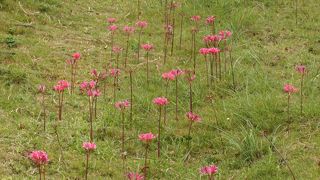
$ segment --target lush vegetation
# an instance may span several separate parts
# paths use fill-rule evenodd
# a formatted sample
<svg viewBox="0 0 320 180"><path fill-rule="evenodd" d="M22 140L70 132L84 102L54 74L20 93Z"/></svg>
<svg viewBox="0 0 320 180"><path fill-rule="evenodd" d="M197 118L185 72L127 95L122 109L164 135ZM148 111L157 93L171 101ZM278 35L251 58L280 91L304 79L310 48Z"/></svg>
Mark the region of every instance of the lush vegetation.
<svg viewBox="0 0 320 180"><path fill-rule="evenodd" d="M126 132L125 147L126 154L125 167L127 172L139 172L144 165L145 146L139 141L138 134L152 132L157 135L159 114L158 107L151 102L156 97L165 95L165 84L161 77L162 73L175 69L192 69L191 48L192 41L191 34L192 23L190 17L194 15L201 16L200 28L196 38L197 66L196 78L193 82L193 110L203 118L201 122L192 124L191 136L187 136L189 124L185 114L189 111L189 84L184 78L179 79L178 121L175 120L175 84L170 82L168 90L167 124L162 127L161 158L157 158L157 145L156 140L149 145L148 179L205 179L198 170L205 165L216 164L219 168L216 179L288 179L293 177L288 168L289 166L297 179L318 179L320 175L319 123L320 103L319 89L320 17L320 3L316 0L293 1L283 0L223 0L212 1L206 0L178 0L179 6L176 10L176 33L174 51L172 57L169 50L167 63L163 64L164 24L164 0L140 0L141 18L149 23L142 34L141 42L154 44L154 50L150 52L150 79L147 85L143 50L140 50L140 61L137 60L138 42L138 33L133 34L129 40L128 68L124 68L124 52L120 57L120 75L116 101L130 99L130 79L128 71L132 69L133 89L133 120L129 118L129 111L124 111ZM89 115L88 98L78 90L79 84L92 78L90 73L93 68L100 72L114 67L114 60L110 59L111 40L106 19L110 17L118 18L119 31L114 40L116 45L126 48L126 36L120 33L125 25L135 25L138 18L138 1L110 0L72 0L68 1L50 0L0 0L0 81L2 85L0 92L0 177L4 179L37 178L38 170L29 159L28 155L32 150L42 149L48 153L49 163L46 167L47 179L83 178L85 173L85 152L82 147L82 143L89 140ZM113 78L106 77L106 93L98 98L96 119L93 123L94 141L98 147L90 155L88 179L119 179L123 178L121 146L121 136L122 124L120 111L114 107L113 94ZM216 31L227 30L232 32L232 55L235 80L235 89L232 83L232 74L230 69L224 73L221 81L216 82L215 88L207 88L204 57L198 54L198 50L204 46L202 37L210 33L210 28L204 24L205 18L212 15L216 16ZM80 52L81 58L78 62L75 93L65 92L62 121L58 121L58 94L51 89L61 78L70 81L70 67L66 62L74 52ZM283 92L283 85L290 82L300 89L300 75L294 68L302 63L307 69L304 79L304 106L302 116L300 112L300 93L291 94L290 102L290 123L287 117L287 94ZM45 102L47 119L46 132L43 129L42 95L38 93L38 84L46 84ZM181 17L180 13L184 14L184 24L182 34L182 49L179 48L179 28ZM297 2L297 23L295 2Z"/></svg>

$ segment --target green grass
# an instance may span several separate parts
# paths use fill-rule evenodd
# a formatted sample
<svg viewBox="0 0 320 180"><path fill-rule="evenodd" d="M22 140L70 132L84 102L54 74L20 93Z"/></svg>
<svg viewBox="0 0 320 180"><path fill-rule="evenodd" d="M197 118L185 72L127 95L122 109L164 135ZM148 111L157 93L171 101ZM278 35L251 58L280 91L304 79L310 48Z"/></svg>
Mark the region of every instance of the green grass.
<svg viewBox="0 0 320 180"><path fill-rule="evenodd" d="M175 68L191 68L193 64L189 61L191 41L189 16L199 14L203 18L210 15L216 15L218 20L217 29L230 29L233 33L233 53L237 87L236 93L232 91L231 73L227 73L226 80L218 84L218 89L212 90L205 87L204 65L203 57L197 55L199 74L194 84L194 111L202 116L203 121L193 126L190 160L185 161L188 129L188 123L184 116L188 109L188 85L183 79L179 83L179 109L180 121L174 121L174 83L170 84L169 93L168 120L169 124L163 129L162 150L162 159L156 159L156 143L151 144L150 173L151 179L206 179L199 174L199 167L213 163L219 165L218 179L287 179L291 177L285 163L261 133L265 132L289 163L298 179L318 179L320 175L319 166L320 156L319 115L320 111L319 82L319 59L320 49L319 28L320 6L317 0L299 1L298 25L295 24L295 14L294 1L282 0L257 0L253 1L237 0L214 1L198 0L189 1L181 0L182 7L177 10L186 12L183 46L182 50L175 50L175 56L169 57L167 65L162 65L163 21L163 8L158 0L142 1L142 18L150 23L143 36L142 41L152 43L156 46L152 56L150 87L146 86L145 67L137 64L133 52L136 48L137 37L131 38L130 63L134 70L134 122L127 122L126 143L128 171L137 171L143 166L144 148L137 138L138 134L151 131L156 134L157 110L152 103L152 99L164 93L163 83L160 76L162 72ZM109 57L110 41L106 26L106 17L115 17L119 20L118 24L122 26L135 23L137 18L136 5L133 1L94 0L90 1L80 0L61 1L55 0L29 0L21 1L11 0L0 0L0 81L2 85L0 92L0 179L34 179L37 175L37 170L26 156L27 152L36 149L45 149L48 153L50 162L47 168L49 179L73 179L82 178L84 174L85 155L81 146L82 142L88 140L87 99L77 92L74 96L67 94L62 123L58 122L60 139L62 143L63 157L53 128L56 124L56 95L52 90L48 91L46 102L50 113L47 132L42 132L42 121L39 115L41 108L37 91L38 84L45 83L49 89L60 79L69 79L69 69L64 62L76 50L82 54L79 66L78 82L90 79L89 71L94 68L101 70L110 62ZM94 123L96 150L91 157L89 175L90 179L122 179L120 151L120 114L112 105L112 90L109 86L107 99L100 98L98 105L98 119ZM304 118L299 117L299 94L295 94L292 99L292 128L289 134L285 131L286 125L286 96L282 91L283 84L289 82L299 86L299 76L293 68L300 63L306 64L308 71L305 84L305 102ZM120 81L121 88L118 100L129 98L128 74L123 71ZM202 46L201 36L209 33L209 29L202 27L197 38L198 49ZM115 44L125 47L125 39L119 32ZM178 30L176 40L178 42Z"/></svg>

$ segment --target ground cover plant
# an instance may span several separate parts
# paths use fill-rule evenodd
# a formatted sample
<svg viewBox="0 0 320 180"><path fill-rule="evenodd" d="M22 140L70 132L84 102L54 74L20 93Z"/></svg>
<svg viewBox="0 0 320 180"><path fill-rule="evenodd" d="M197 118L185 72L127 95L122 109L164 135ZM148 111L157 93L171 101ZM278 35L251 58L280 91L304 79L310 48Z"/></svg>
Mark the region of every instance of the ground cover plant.
<svg viewBox="0 0 320 180"><path fill-rule="evenodd" d="M222 179L320 179L320 137L319 132L320 96L319 92L320 58L320 5L317 0L294 1L282 0L228 0L222 1L192 0L144 0L129 1L93 0L89 2L84 0L61 1L57 0L0 0L0 81L2 85L0 91L0 115L1 119L0 134L0 179Z"/></svg>

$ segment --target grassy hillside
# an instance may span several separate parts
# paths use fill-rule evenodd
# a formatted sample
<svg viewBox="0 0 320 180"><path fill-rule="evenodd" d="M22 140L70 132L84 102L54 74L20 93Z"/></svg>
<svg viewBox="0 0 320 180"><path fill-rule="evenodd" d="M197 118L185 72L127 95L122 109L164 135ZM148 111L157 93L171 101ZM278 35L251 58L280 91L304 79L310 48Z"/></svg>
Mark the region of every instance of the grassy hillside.
<svg viewBox="0 0 320 180"><path fill-rule="evenodd" d="M233 91L231 71L226 72L224 80L218 83L215 89L206 88L205 64L202 56L197 55L198 73L193 85L194 111L202 116L202 122L193 125L192 129L191 152L187 147L188 122L184 116L188 110L189 94L187 82L182 78L179 82L179 121L175 121L175 94L174 83L170 83L169 89L168 124L163 127L162 146L162 156L159 160L156 155L156 141L151 144L149 179L206 179L198 173L200 167L210 164L217 164L220 170L215 179L291 179L286 162L288 162L297 179L320 179L320 129L319 125L320 103L319 89L320 31L320 3L316 0L298 0L298 24L295 18L295 1L283 0L219 0L215 1L201 0L178 0L181 5L176 11L185 13L182 49L178 48L179 31L176 29L176 42L174 56L168 56L168 62L163 66L163 1L159 0L141 1L141 19L148 21L149 25L143 34L142 41L154 44L156 49L151 53L150 66L151 73L150 86L146 85L145 64L137 61L137 32L130 41L129 64L133 71L134 103L133 109L134 113L133 121L129 121L126 112L126 149L128 156L126 161L128 171L139 171L144 162L144 147L138 139L138 134L148 132L157 133L158 108L152 103L152 98L164 95L164 84L161 78L161 73L176 68L187 69L193 67L190 59L191 35L190 30L192 26L189 18L193 15L200 15L203 23L205 17L212 15L217 16L217 30L232 30L232 48L236 85ZM60 79L70 80L70 68L65 61L75 52L80 52L83 57L79 60L78 83L91 78L90 71L94 68L101 71L114 65L110 58L110 34L107 30L106 17L116 17L121 30L124 25L134 25L137 20L137 1L112 0L71 0L67 1L51 0L0 0L0 81L2 85L0 92L0 179L36 179L37 170L27 156L28 152L37 149L44 149L48 154L50 161L46 168L48 179L82 179L84 175L85 154L81 146L83 141L88 141L88 104L86 95L81 95L78 88L75 94L66 93L62 121L56 121L57 111L57 94L50 89ZM89 179L122 179L122 161L120 155L120 136L121 128L120 113L113 107L112 92L112 78L107 78L107 97L99 97L97 119L94 123L95 142L98 149L91 155ZM300 76L294 69L297 64L304 64L307 68L304 85L304 114L300 117L299 93L292 95L290 132L287 131L287 95L283 91L283 85L290 82L299 88ZM120 59L122 71L117 101L130 98L128 73L122 67L124 59L123 54ZM44 84L49 88L46 95L47 117L47 131L43 132L40 101L41 97L37 92L38 84ZM201 25L197 40L197 50L203 46L202 36L211 33L207 26ZM118 46L125 47L126 39L122 33L117 33L115 41ZM180 22L180 16L176 15L178 26ZM60 142L56 141L59 134Z"/></svg>

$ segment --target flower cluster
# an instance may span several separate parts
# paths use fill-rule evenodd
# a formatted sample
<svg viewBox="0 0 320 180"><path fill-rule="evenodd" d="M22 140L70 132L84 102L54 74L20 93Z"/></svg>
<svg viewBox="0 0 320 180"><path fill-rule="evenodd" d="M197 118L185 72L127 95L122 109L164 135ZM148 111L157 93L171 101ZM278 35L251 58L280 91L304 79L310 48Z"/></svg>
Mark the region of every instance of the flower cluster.
<svg viewBox="0 0 320 180"><path fill-rule="evenodd" d="M90 73L95 80L103 80L107 77L107 73L105 72L99 72L95 69L92 69Z"/></svg>
<svg viewBox="0 0 320 180"><path fill-rule="evenodd" d="M45 164L47 164L49 160L48 161L48 156L46 152L44 151L38 150L34 150L36 151L32 151L29 155L29 158L37 165L39 166Z"/></svg>
<svg viewBox="0 0 320 180"><path fill-rule="evenodd" d="M122 48L118 46L114 46L113 48L112 46L112 51L117 54L121 52L123 49Z"/></svg>
<svg viewBox="0 0 320 180"><path fill-rule="evenodd" d="M191 122L200 122L201 121L201 117L198 115L192 112L188 112L187 111L186 116Z"/></svg>
<svg viewBox="0 0 320 180"><path fill-rule="evenodd" d="M144 178L144 176L139 174L140 173L138 173L131 172L127 174L127 178L130 180L143 180Z"/></svg>
<svg viewBox="0 0 320 180"><path fill-rule="evenodd" d="M304 74L306 71L306 67L302 65L298 65L297 67L296 65L296 71L301 74Z"/></svg>
<svg viewBox="0 0 320 180"><path fill-rule="evenodd" d="M153 101L154 104L161 106L167 105L169 102L167 99L168 98L162 97L156 97L158 98L154 98Z"/></svg>
<svg viewBox="0 0 320 180"><path fill-rule="evenodd" d="M134 33L135 29L134 27L128 26L124 26L123 31L129 35Z"/></svg>
<svg viewBox="0 0 320 180"><path fill-rule="evenodd" d="M82 146L84 150L88 151L92 151L96 149L96 144L92 142L83 142Z"/></svg>
<svg viewBox="0 0 320 180"><path fill-rule="evenodd" d="M119 76L120 74L120 69L112 68L114 69L110 69L109 72L110 76L115 77Z"/></svg>
<svg viewBox="0 0 320 180"><path fill-rule="evenodd" d="M205 166L200 169L200 173L204 175L211 175L209 176L216 174L218 171L218 167L215 165L208 165L210 166Z"/></svg>
<svg viewBox="0 0 320 180"><path fill-rule="evenodd" d="M162 74L162 77L163 79L168 81L169 80L175 80L175 76L172 72L171 74L171 70L170 72L166 72Z"/></svg>
<svg viewBox="0 0 320 180"><path fill-rule="evenodd" d="M142 44L141 47L146 51L150 51L155 47L151 44L147 44L149 43L146 44Z"/></svg>
<svg viewBox="0 0 320 180"><path fill-rule="evenodd" d="M68 81L64 80L59 80L58 83L52 88L56 91L61 92L70 87L70 83Z"/></svg>
<svg viewBox="0 0 320 180"><path fill-rule="evenodd" d="M123 101L120 101L115 103L115 107L121 110L123 110L128 107L130 107L130 102L127 100Z"/></svg>
<svg viewBox="0 0 320 180"><path fill-rule="evenodd" d="M290 84L285 84L283 89L285 93L289 93L289 94L298 92L298 89L292 85Z"/></svg>
<svg viewBox="0 0 320 180"><path fill-rule="evenodd" d="M219 37L220 35L221 39L226 39L230 37L231 37L232 34L233 33L227 30L224 31L220 31L219 33Z"/></svg>
<svg viewBox="0 0 320 180"><path fill-rule="evenodd" d="M150 132L151 133L140 134L139 137L140 141L148 143L149 142L151 142L155 137L156 139L156 136Z"/></svg>
<svg viewBox="0 0 320 180"><path fill-rule="evenodd" d="M197 22L202 18L198 15L194 15L196 16L192 16L191 19L192 21Z"/></svg>
<svg viewBox="0 0 320 180"><path fill-rule="evenodd" d="M215 21L215 16L210 16L206 18L206 24L213 24Z"/></svg>
<svg viewBox="0 0 320 180"><path fill-rule="evenodd" d="M97 97L101 95L101 93L99 89L96 89L96 82L92 80L89 82L85 81L80 84L80 88L81 92L82 92L86 91L88 96L90 96Z"/></svg>
<svg viewBox="0 0 320 180"><path fill-rule="evenodd" d="M66 60L67 64L71 64L72 65L77 63L77 62L81 57L80 53L77 52L72 55L72 59L70 59Z"/></svg>
<svg viewBox="0 0 320 180"><path fill-rule="evenodd" d="M116 25L109 25L108 28L109 31L114 32L118 29L118 26Z"/></svg>
<svg viewBox="0 0 320 180"><path fill-rule="evenodd" d="M136 23L136 27L137 26L142 29L143 28L147 27L148 23L145 21L139 21Z"/></svg>

